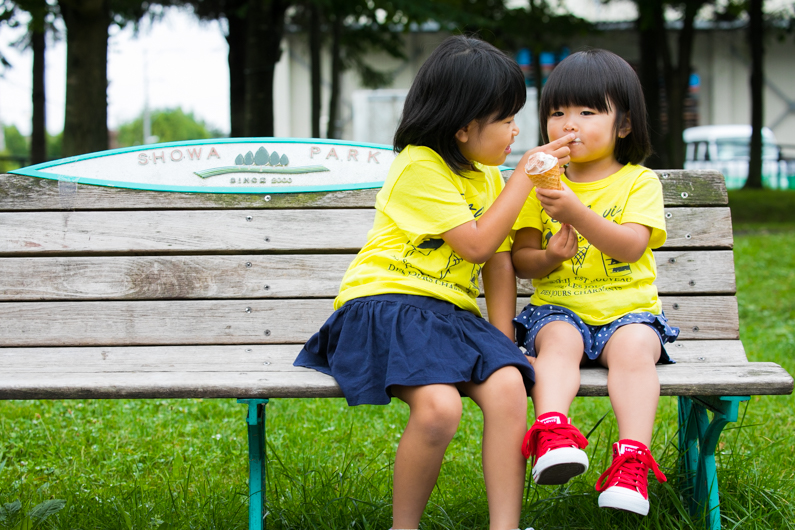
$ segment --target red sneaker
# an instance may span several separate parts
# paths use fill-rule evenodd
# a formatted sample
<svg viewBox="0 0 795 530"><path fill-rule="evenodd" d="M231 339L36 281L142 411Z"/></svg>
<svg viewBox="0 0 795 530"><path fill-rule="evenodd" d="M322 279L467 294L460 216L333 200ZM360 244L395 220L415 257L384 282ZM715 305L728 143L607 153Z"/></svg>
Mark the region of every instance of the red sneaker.
<svg viewBox="0 0 795 530"><path fill-rule="evenodd" d="M522 446L522 452L526 459L534 456L533 478L536 483L542 485L554 485L563 484L573 477L583 473L588 469L588 456L583 450L588 444L587 440L565 415L555 412L550 412L541 415L526 433Z"/></svg>
<svg viewBox="0 0 795 530"><path fill-rule="evenodd" d="M644 516L648 514L649 506L647 487L648 483L648 469L652 469L656 478L660 482L667 481L647 447L643 444L633 440L626 439L617 441L613 446L613 461L611 465L599 478L595 487L600 493L598 500L598 507L618 509L637 513Z"/></svg>

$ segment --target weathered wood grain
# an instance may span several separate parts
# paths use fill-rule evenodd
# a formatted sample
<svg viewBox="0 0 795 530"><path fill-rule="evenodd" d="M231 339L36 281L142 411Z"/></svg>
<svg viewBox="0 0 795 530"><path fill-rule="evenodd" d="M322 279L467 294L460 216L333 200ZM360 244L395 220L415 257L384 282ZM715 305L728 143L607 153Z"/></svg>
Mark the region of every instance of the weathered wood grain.
<svg viewBox="0 0 795 530"><path fill-rule="evenodd" d="M354 254L306 255L280 255L246 254L235 255L81 257L0 258L0 301L67 300L101 300L206 299L335 297L345 270L354 258Z"/></svg>
<svg viewBox="0 0 795 530"><path fill-rule="evenodd" d="M374 210L280 210L268 211L246 210L173 210L167 211L39 212L0 213L0 255L46 255L88 253L164 253L295 252L317 251L330 252L356 252L365 243L367 234L373 223ZM663 248L732 248L732 239L729 208L667 208L668 240Z"/></svg>
<svg viewBox="0 0 795 530"><path fill-rule="evenodd" d="M332 299L291 300L273 300L117 301L0 303L0 347L19 346L80 346L170 344L192 344L303 343L317 331L332 311ZM663 297L664 309L672 324L682 328L681 338L716 339L736 339L738 335L737 305L734 297ZM517 311L527 303L527 298L519 297ZM481 298L478 303L485 314L485 302Z"/></svg>
<svg viewBox="0 0 795 530"><path fill-rule="evenodd" d="M280 252L302 250L345 251L356 252L366 241L366 234L373 224L374 210L345 210L197 211L180 211L68 212L0 213L0 254L115 253L160 252L200 252L204 253L244 251Z"/></svg>
<svg viewBox="0 0 795 530"><path fill-rule="evenodd" d="M0 364L7 373L105 373L128 372L212 372L267 371L271 372L296 371L293 362L301 348L302 344L247 344L243 345L171 346L136 346L19 348L0 348ZM669 354L678 364L733 365L748 362L740 340L683 340L667 346Z"/></svg>
<svg viewBox="0 0 795 530"><path fill-rule="evenodd" d="M90 300L218 299L255 298L307 298L336 296L344 273L353 258L354 254L302 255L245 254L241 255L209 255L0 258L0 301ZM655 253L659 275L657 285L660 294L733 294L735 290L732 251L659 251ZM526 295L533 292L531 281L519 280L519 293Z"/></svg>
<svg viewBox="0 0 795 530"><path fill-rule="evenodd" d="M369 208L373 206L377 190L370 190L293 194L232 194L156 192L85 185L59 187L58 181L0 173L0 211L48 210L169 209L265 209L292 208ZM671 206L695 206L726 205L728 201L723 178L718 172L710 170L668 170L657 172L663 185L665 204Z"/></svg>
<svg viewBox="0 0 795 530"><path fill-rule="evenodd" d="M676 248L733 248L733 239L730 210L728 207L722 208L686 208L665 208L667 239L663 248L669 249Z"/></svg>
<svg viewBox="0 0 795 530"><path fill-rule="evenodd" d="M264 367L256 371L244 371L221 370L206 372L159 372L55 373L17 372L0 374L0 399L49 399L186 398L281 398L342 397L341 391L333 378L310 369L296 368L292 371L273 372ZM771 395L792 393L793 378L775 363L755 363L658 366L662 395L686 396L691 395ZM600 368L587 368L582 370L580 396L607 396L607 370Z"/></svg>

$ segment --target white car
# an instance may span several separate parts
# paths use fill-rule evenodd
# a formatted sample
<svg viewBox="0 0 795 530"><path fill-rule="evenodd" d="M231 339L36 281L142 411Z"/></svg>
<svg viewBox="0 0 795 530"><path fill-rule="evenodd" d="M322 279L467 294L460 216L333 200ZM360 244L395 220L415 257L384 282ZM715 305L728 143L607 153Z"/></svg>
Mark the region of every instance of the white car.
<svg viewBox="0 0 795 530"><path fill-rule="evenodd" d="M683 139L686 145L685 169L715 169L720 171L725 177L728 190L742 188L747 179L750 147L751 125L708 125L689 128L684 130ZM763 173L762 178L764 186L768 188L785 188L795 187L795 175L789 178L786 161L780 160L779 151L774 133L766 126L762 130L763 152Z"/></svg>

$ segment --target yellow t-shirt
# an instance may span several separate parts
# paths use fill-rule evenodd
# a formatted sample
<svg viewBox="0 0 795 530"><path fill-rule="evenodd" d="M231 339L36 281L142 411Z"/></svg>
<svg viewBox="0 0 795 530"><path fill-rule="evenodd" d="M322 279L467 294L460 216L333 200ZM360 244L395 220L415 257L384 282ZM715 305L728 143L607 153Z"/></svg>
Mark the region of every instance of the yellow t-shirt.
<svg viewBox="0 0 795 530"><path fill-rule="evenodd" d="M373 227L369 232L367 242L347 270L334 305L336 310L349 300L360 297L391 293L429 296L448 301L459 307L480 315L476 300L479 293L478 275L483 265L466 262L441 238L441 234L481 216L491 205L504 186L498 168L475 164L480 171L469 171L460 176L453 173L441 157L429 148L409 145L395 158L385 182L376 199L376 214ZM510 250L510 241L507 237L497 252Z"/></svg>
<svg viewBox="0 0 795 530"><path fill-rule="evenodd" d="M623 263L608 256L601 252L580 235L577 255L565 262L546 277L533 280L535 291L531 298L532 305L554 304L570 309L591 325L604 325L628 313L646 311L659 315L662 310L656 287L653 283L656 278L656 265L651 249L661 247L666 239L662 187L655 173L641 166L628 164L616 173L599 181L587 183L573 183L562 174L561 179L579 198L588 207L614 223L638 223L652 229L649 243L641 258L635 263ZM550 218L542 208L534 192L531 192L513 228L532 227L542 232L542 248L546 248L546 243L560 228L560 223Z"/></svg>

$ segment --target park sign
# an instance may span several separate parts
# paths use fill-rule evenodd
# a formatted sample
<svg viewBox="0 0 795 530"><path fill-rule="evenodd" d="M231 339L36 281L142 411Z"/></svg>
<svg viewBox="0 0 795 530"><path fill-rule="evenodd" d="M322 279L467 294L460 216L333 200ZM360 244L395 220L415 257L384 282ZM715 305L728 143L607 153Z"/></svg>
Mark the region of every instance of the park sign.
<svg viewBox="0 0 795 530"><path fill-rule="evenodd" d="M382 177L396 155L389 145L355 143L336 140L280 138L223 138L144 145L104 151L47 162L11 171L15 174L91 185L159 191L212 193L289 193L380 188L383 184Z"/></svg>

